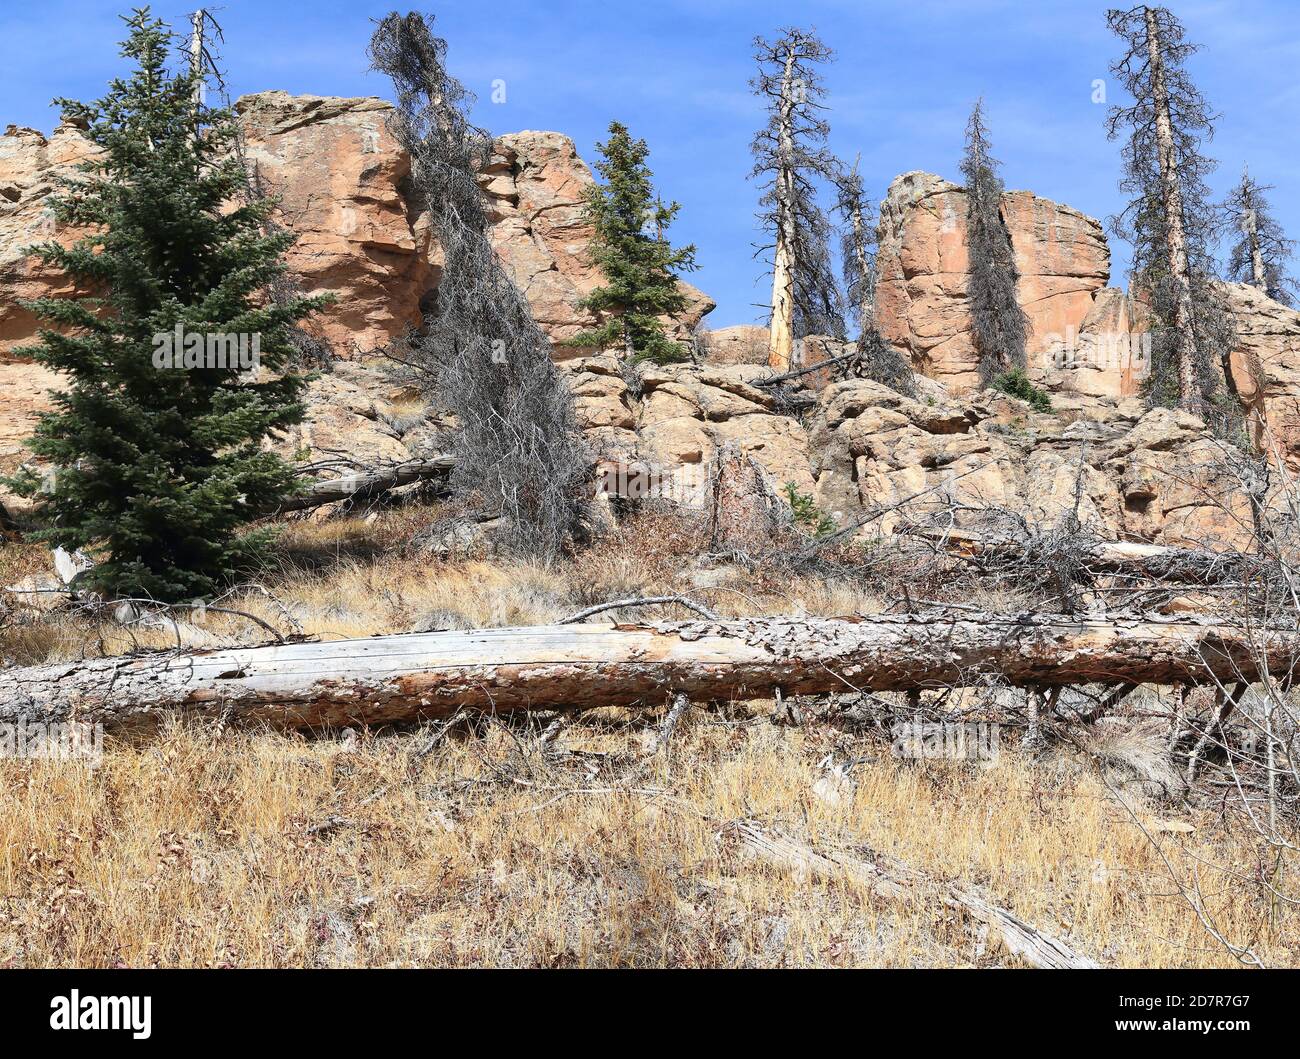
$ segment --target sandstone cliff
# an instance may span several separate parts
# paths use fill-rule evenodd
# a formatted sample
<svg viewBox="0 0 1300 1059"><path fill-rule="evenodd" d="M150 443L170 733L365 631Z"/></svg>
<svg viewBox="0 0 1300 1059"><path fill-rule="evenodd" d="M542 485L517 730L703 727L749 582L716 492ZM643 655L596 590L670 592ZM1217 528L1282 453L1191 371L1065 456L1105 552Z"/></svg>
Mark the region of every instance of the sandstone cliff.
<svg viewBox="0 0 1300 1059"><path fill-rule="evenodd" d="M725 447L753 457L775 487L793 484L842 525L901 503L867 530L888 530L898 518L950 503L969 508L1004 507L1048 525L1074 509L1101 536L1223 547L1244 542L1250 507L1226 452L1192 416L1145 409L1138 397L1144 365L1140 322L1126 294L1109 286L1109 249L1098 221L1028 192L1008 192L1002 203L1019 266L1021 303L1031 319L1030 373L1054 394L1054 413L1041 414L1014 400L971 393L978 378L966 302L965 202L963 189L926 173L907 173L894 182L881 208L879 318L883 332L929 380L912 401L872 383L808 376L804 412L795 415L765 386L766 329L744 325L710 334L703 363L646 369L632 379L614 356L584 354L563 344L591 321L577 304L601 279L587 261L580 203L592 176L569 139L557 133L523 132L501 137L479 180L488 196L494 244L554 342L574 394L578 419L597 457L618 468L638 467L668 499L692 504L711 460ZM339 303L311 325L346 360L311 386L309 419L280 445L284 453L343 454L362 462L426 457L441 444L441 420L367 355L418 321L436 291L442 265L428 216L407 198L409 161L385 128L386 102L267 92L239 101L249 160L260 183L280 200L282 221L299 235L288 262L304 289L336 291ZM37 323L17 301L71 289L21 249L40 238L74 239L52 223L46 201L57 180L90 152L78 129L64 124L50 136L12 126L0 140L0 472L11 471L25 456L21 444L59 379L32 364L3 363L4 352L32 338ZM1233 380L1250 412L1257 442L1300 466L1300 316L1248 287L1228 286L1242 341L1233 358ZM691 307L674 325L684 335L713 307L709 298L690 287ZM809 339L804 359L813 362L843 350L828 339Z"/></svg>
<svg viewBox="0 0 1300 1059"><path fill-rule="evenodd" d="M1110 250L1100 223L1080 212L1023 190L1006 193L1002 205L1020 275L1019 302L1031 321L1027 353L1031 377L1046 384L1099 395L1122 396L1137 390L1127 348L1107 362L1088 353L1101 336L1132 331L1123 294L1107 287L1110 271ZM967 294L969 271L966 229L967 204L964 189L930 173L910 172L895 179L881 205L879 257L878 318L884 338L908 354L917 370L959 391L979 386L978 357L972 343Z"/></svg>
<svg viewBox="0 0 1300 1059"><path fill-rule="evenodd" d="M385 127L391 105L379 99L300 96L274 91L244 97L235 104L243 125L247 158L263 190L281 200L280 221L299 236L287 259L292 272L307 291L334 291L338 302L310 325L342 357L380 348L420 320L422 307L430 306L440 277L440 251L432 242L428 214L408 198L410 160ZM553 132L523 132L499 137L496 153L481 175L493 222L491 238L562 357L572 353L563 344L594 321L576 303L602 280L585 258L589 231L579 220L584 192L594 179L569 138ZM70 292L65 278L52 273L24 251L32 244L51 237L70 242L79 234L58 229L45 202L57 182L94 151L77 129L65 123L49 139L34 130L10 127L0 139L0 359L32 338L38 323L17 303L22 299ZM715 306L702 292L684 284L691 305L674 326L682 338Z"/></svg>

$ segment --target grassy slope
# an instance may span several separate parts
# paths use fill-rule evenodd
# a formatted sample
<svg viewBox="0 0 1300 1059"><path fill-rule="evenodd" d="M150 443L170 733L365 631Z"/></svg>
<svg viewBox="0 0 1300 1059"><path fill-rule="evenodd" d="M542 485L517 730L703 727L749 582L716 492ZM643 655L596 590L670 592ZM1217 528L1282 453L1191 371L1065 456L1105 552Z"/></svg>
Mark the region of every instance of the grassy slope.
<svg viewBox="0 0 1300 1059"><path fill-rule="evenodd" d="M1103 962L1132 966L1219 965L1231 962L1178 895L1160 858L1099 777L1087 753L1060 750L1034 763L1008 750L993 768L895 759L881 735L823 717L792 728L772 724L768 702L688 714L667 758L647 756L654 732L619 709L586 715L546 747L538 733L546 720L447 737L426 754L429 731L319 738L181 728L146 747L110 746L100 767L0 761L0 965L390 965L997 965L1008 958L949 915L881 904L846 882L801 879L749 860L727 835L722 821L752 815L823 848L873 848L943 878L980 887L1030 921ZM876 610L883 601L841 579L761 577L736 568L702 569L690 561L698 527L668 519L638 520L574 562L553 570L483 559L431 561L405 545L433 516L414 508L377 519L295 524L257 587L236 592L225 604L322 637L551 621L596 601L658 591L685 592L728 614L799 610L826 614ZM1156 833L1180 873L1201 861L1203 899L1226 934L1245 936L1261 918L1258 891L1207 864L1251 865L1255 851L1211 814L1146 804L1138 813L1147 822L1174 816L1197 825L1191 835ZM83 613L0 626L0 656L23 663L176 643L172 629L126 630ZM1300 932L1290 911L1255 946L1272 963L1300 965ZM187 639L256 642L262 632L237 618L212 616L182 633ZM0 585L38 569L46 561L37 549L0 547ZM853 764L848 785L828 781L827 758ZM620 791L623 785L664 790L672 799Z"/></svg>

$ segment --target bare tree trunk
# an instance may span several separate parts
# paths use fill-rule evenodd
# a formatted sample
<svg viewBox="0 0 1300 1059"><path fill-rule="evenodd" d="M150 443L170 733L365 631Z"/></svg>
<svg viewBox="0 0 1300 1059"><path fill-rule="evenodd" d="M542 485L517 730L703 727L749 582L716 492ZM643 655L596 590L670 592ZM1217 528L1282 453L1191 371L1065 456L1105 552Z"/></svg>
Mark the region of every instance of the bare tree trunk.
<svg viewBox="0 0 1300 1059"><path fill-rule="evenodd" d="M1229 551L1218 552L1126 541L1076 541L1069 545L1074 556L1093 574L1118 574L1164 583L1187 585L1216 585L1265 576L1277 568L1260 555ZM1027 560L1025 543L1016 540L986 537L956 528L902 525L896 530L901 536L929 541L955 557L983 563L996 560L1009 563Z"/></svg>
<svg viewBox="0 0 1300 1059"><path fill-rule="evenodd" d="M792 259L796 239L794 211L793 132L794 85L792 72L795 58L793 48L787 56L781 90L779 148L781 161L776 180L778 220L775 240L771 319L768 365L778 372L788 371L792 367L794 342L794 271L798 264Z"/></svg>
<svg viewBox="0 0 1300 1059"><path fill-rule="evenodd" d="M1258 217L1256 209L1252 206L1245 211L1243 225L1250 247L1253 285L1262 292L1267 293L1268 287L1266 267L1260 243L1258 231Z"/></svg>
<svg viewBox="0 0 1300 1059"><path fill-rule="evenodd" d="M1094 682L1221 684L1289 672L1300 658L1300 629L1240 628L1199 620L1105 620L1025 614L1012 616L963 612L958 618L944 614L827 618L782 617L627 625L568 625L442 632L91 660L0 670L0 721L46 723L76 718L116 732L155 728L171 709L282 728L385 723L448 715L463 707L485 710L569 709L599 706L660 706L670 694L685 694L696 703L770 697L778 686L787 696L830 693L847 687L878 691L975 685L994 677L1009 685L1044 688Z"/></svg>
<svg viewBox="0 0 1300 1059"><path fill-rule="evenodd" d="M189 51L190 72L197 75L202 69L204 49L204 29L205 11L201 8L191 14L191 37ZM193 100L196 111L203 103L201 83L196 83L193 92Z"/></svg>
<svg viewBox="0 0 1300 1059"><path fill-rule="evenodd" d="M1154 96L1155 128L1161 179L1162 205L1166 221L1166 242L1170 275L1176 286L1175 326L1178 332L1177 344L1179 397L1182 407L1195 411L1199 405L1199 391L1196 368L1197 358L1191 276L1185 229L1182 190L1177 165L1172 119L1158 24L1155 10L1149 7L1145 11L1148 56L1151 67Z"/></svg>

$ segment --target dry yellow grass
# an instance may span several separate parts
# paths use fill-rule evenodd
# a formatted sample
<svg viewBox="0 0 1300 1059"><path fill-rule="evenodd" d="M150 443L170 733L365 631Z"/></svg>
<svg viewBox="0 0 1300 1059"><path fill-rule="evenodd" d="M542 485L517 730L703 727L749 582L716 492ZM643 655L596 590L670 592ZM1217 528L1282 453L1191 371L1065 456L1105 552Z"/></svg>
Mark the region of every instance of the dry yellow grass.
<svg viewBox="0 0 1300 1059"><path fill-rule="evenodd" d="M0 966L384 966L388 965L959 966L1013 963L997 946L933 905L885 905L846 880L803 880L747 858L723 825L750 816L823 849L875 850L946 880L973 886L1102 963L1121 966L1219 966L1233 963L1179 896L1159 855L1085 759L1065 753L1034 763L1006 753L993 768L894 759L887 744L816 720L796 729L770 723L767 704L740 704L727 711L692 713L673 741L671 759L649 758L646 718L614 709L587 716L564 732L549 755L532 732L493 722L483 736L449 737L422 754L428 732L364 733L353 741L179 727L146 746L110 745L99 769L51 762L0 762ZM668 519L629 528L557 569L485 559L431 560L406 544L429 514L410 511L380 518L294 524L268 571L221 602L278 626L327 638L427 628L546 623L604 599L673 592L691 595L725 614L870 612L883 602L843 578L765 576L695 562L693 527ZM1257 850L1207 814L1178 810L1194 832L1158 835L1179 875L1199 868L1205 904L1226 936L1246 938L1269 964L1300 966L1300 933L1293 910L1268 923L1250 868ZM175 628L128 628L83 612L0 627L0 656L22 663L175 644ZM179 631L185 642L259 642L265 632L237 616L211 614ZM40 550L0 548L4 583L40 568ZM838 802L818 793L827 756L854 764ZM686 617L685 611L659 607L649 614ZM1145 806L1142 819L1176 811Z"/></svg>
<svg viewBox="0 0 1300 1059"><path fill-rule="evenodd" d="M286 634L299 633L327 640L395 632L543 624L559 620L595 603L641 595L684 594L706 603L722 614L736 616L766 613L848 614L878 610L879 601L858 586L816 577L755 582L753 574L734 567L697 568L690 559L699 540L690 527L670 519L648 520L624 529L598 548L552 570L525 561L482 558L434 559L402 546L423 521L409 513L397 513L371 522L360 518L290 524L267 568L258 578L214 602L214 606L251 614ZM67 611L0 627L0 657L22 664L174 646L207 646L265 642L267 630L231 613L177 611L180 627L168 622L123 626L104 611ZM48 573L48 552L24 547L9 558L6 584L28 573ZM668 606L605 615L632 618L687 618L691 611Z"/></svg>
<svg viewBox="0 0 1300 1059"><path fill-rule="evenodd" d="M939 909L882 904L847 881L801 879L745 857L720 824L753 816L823 848L873 848L943 878L978 886L1028 920L1105 963L1126 966L1216 966L1232 963L1173 892L1167 872L1139 830L1085 769L1036 766L1007 755L993 768L897 761L883 746L824 728L788 729L742 714L696 714L677 735L669 762L657 757L635 783L667 796L618 791L605 772L644 756L647 733L611 710L602 721L576 724L560 738L560 754L546 757L532 736L494 724L483 737L449 738L421 757L422 734L311 741L278 735L176 729L149 747L111 747L99 769L46 762L0 765L0 965L257 966L557 966L1000 965L1014 961ZM1261 910L1248 885L1203 868L1206 899L1225 932L1250 934ZM862 759L840 804L829 804L813 792L827 753ZM1175 865L1219 861L1232 853L1207 821L1184 850L1169 844ZM1294 912L1255 943L1269 963L1298 962Z"/></svg>

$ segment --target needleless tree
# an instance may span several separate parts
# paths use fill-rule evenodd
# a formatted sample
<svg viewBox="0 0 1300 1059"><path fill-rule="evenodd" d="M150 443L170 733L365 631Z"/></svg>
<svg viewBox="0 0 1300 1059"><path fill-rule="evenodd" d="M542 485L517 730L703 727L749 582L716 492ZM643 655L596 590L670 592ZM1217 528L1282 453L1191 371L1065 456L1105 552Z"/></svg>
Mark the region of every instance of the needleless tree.
<svg viewBox="0 0 1300 1059"><path fill-rule="evenodd" d="M795 341L811 334L844 335L843 311L829 252L830 223L817 201L818 181L834 182L837 164L825 146L830 129L823 117L825 90L817 68L832 58L832 51L811 32L789 27L774 42L756 36L754 46L759 72L750 82L754 92L765 101L769 119L750 145L755 161L750 177L761 178L760 225L774 240L760 250L773 252L769 365L779 372L790 369Z"/></svg>
<svg viewBox="0 0 1300 1059"><path fill-rule="evenodd" d="M967 125L965 153L960 167L966 183L968 252L970 260L968 286L973 337L983 384L990 385L1000 376L1024 372L1027 365L1026 344L1029 322L1017 299L1018 274L1011 239L1000 209L1004 188L999 172L1000 164L992 155L981 101L976 102Z"/></svg>
<svg viewBox="0 0 1300 1059"><path fill-rule="evenodd" d="M1179 406L1204 417L1219 431L1226 434L1236 414L1219 385L1232 382L1226 364L1234 344L1233 323L1215 287L1214 247L1217 219L1205 178L1216 166L1202 151L1202 143L1214 137L1213 114L1184 66L1197 49L1176 17L1164 7L1139 6L1107 12L1108 25L1125 42L1125 52L1110 68L1133 99L1131 107L1113 106L1108 119L1108 134L1114 140L1126 129L1129 136L1123 150L1125 175L1120 188L1134 197L1124 212L1112 222L1115 232L1134 244L1133 280L1149 300L1154 320L1148 396L1153 403Z"/></svg>
<svg viewBox="0 0 1300 1059"><path fill-rule="evenodd" d="M42 417L29 446L58 470L46 506L51 526L34 537L65 549L90 548L101 560L80 582L107 594L172 601L209 595L265 540L265 533L239 533L243 524L276 507L294 491L293 470L263 446L265 440L302 419L302 378L282 370L290 351L286 329L326 300L302 297L268 306L258 292L285 270L281 259L293 236L263 233L270 203L231 205L246 179L232 148L237 132L233 112L206 108L200 98L201 67L171 74L167 62L178 41L146 8L125 19L129 35L121 50L134 68L95 104L58 100L101 151L51 203L60 221L94 233L67 249L52 241L35 248L38 257L96 294L92 297L47 298L28 303L32 312L60 329L43 329L29 356L68 377L68 387L54 395L55 410ZM189 335L259 335L262 372L254 379L241 376L238 364L171 370L154 366L155 336L179 328ZM30 494L37 486L30 479L18 484Z"/></svg>
<svg viewBox="0 0 1300 1059"><path fill-rule="evenodd" d="M445 260L434 312L426 315L424 333L414 336L406 360L436 404L453 412L459 422L453 487L507 524L507 540L518 550L551 562L581 530L584 509L583 484L591 462L576 425L571 394L551 358L551 344L533 318L530 307L498 259L488 237L488 213L476 176L492 155L493 138L468 120L471 97L446 68L447 41L434 36L422 15L391 13L380 22L369 45L373 68L393 79L397 104L389 123L397 141L411 154L413 193L430 213Z"/></svg>
<svg viewBox="0 0 1300 1059"><path fill-rule="evenodd" d="M595 166L606 182L589 187L583 216L594 229L588 256L602 271L607 282L590 293L580 304L602 316L601 326L578 335L574 344L604 348L619 346L628 360L649 360L661 364L689 359L689 350L665 336L661 316L679 313L689 304L677 281L677 272L695 270L695 246L674 249L663 236L681 208L677 202L665 205L654 194L651 172L645 162L649 152L645 140L633 139L625 126L615 121L609 125L609 140L597 146L602 158Z"/></svg>
<svg viewBox="0 0 1300 1059"><path fill-rule="evenodd" d="M836 209L840 216L843 228L841 240L842 268L848 312L856 319L858 330L854 371L861 376L880 382L908 396L916 394L912 370L899 352L885 342L880 334L876 318L876 259L877 237L875 225L871 221L871 205L864 192L856 161L853 169L841 174L837 181Z"/></svg>
<svg viewBox="0 0 1300 1059"><path fill-rule="evenodd" d="M1244 168L1241 180L1232 190L1224 207L1226 224L1240 236L1231 248L1227 270L1229 279L1250 284L1282 304L1292 306L1296 288L1286 269L1286 263L1294 252L1295 243L1287 238L1272 213L1267 194L1273 188L1258 184Z"/></svg>

